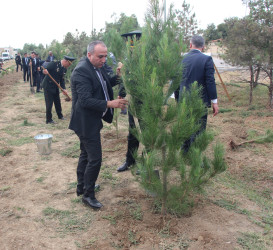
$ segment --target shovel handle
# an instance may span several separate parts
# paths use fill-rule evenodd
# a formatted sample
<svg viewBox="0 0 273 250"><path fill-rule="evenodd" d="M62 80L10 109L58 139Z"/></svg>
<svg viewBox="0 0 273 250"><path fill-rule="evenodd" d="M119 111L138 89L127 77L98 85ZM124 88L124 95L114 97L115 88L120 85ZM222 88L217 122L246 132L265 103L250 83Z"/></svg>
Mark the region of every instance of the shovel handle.
<svg viewBox="0 0 273 250"><path fill-rule="evenodd" d="M59 85L61 84L57 83L57 81L51 76L49 72L48 71L48 75L52 80L58 87L63 93L65 95L66 95L70 102L72 100L70 96L64 92L64 89ZM45 69L42 65L42 69L44 70Z"/></svg>

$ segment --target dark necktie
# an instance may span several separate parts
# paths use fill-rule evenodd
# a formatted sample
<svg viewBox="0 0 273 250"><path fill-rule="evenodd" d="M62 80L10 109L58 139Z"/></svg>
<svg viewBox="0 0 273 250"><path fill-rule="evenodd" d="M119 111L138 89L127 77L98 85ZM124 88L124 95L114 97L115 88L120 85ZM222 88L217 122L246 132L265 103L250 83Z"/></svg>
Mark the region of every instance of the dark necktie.
<svg viewBox="0 0 273 250"><path fill-rule="evenodd" d="M106 98L106 102L107 101L109 100L110 102L110 99L106 83L103 78L102 73L101 75L101 71L100 69L96 69L96 70L98 73L102 87Z"/></svg>
<svg viewBox="0 0 273 250"><path fill-rule="evenodd" d="M95 68L95 69L98 74L103 90L105 95L106 101L110 101L110 99L106 83L103 78L102 73L101 75L101 70L99 68ZM111 108L110 109L112 115L113 113L113 112Z"/></svg>

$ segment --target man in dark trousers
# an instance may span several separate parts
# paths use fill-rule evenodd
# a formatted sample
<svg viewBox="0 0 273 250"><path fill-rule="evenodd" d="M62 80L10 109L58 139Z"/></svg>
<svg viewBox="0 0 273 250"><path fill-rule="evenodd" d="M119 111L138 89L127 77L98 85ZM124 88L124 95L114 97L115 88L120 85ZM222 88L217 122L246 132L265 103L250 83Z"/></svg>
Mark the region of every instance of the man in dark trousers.
<svg viewBox="0 0 273 250"><path fill-rule="evenodd" d="M18 68L20 64L21 67L21 72L22 70L21 56L20 53L18 53L15 58L16 66L16 72L18 72Z"/></svg>
<svg viewBox="0 0 273 250"><path fill-rule="evenodd" d="M59 93L59 89L55 82L52 80L48 74L50 74L55 81L60 84L60 85L64 90L64 94L67 94L65 87L64 75L66 71L66 70L72 63L75 58L66 56L64 56L63 60L59 61L53 61L47 64L46 69L43 69L43 73L46 75L43 80L42 85L44 90L44 94L46 107L46 124L53 124L55 123L52 118L52 107L54 102L55 109L59 119L64 120L63 114L62 113L61 102Z"/></svg>
<svg viewBox="0 0 273 250"><path fill-rule="evenodd" d="M29 80L29 76L28 67L29 59L26 52L25 54L24 52L24 58L22 58L23 74L23 79L25 83L27 79L28 82Z"/></svg>
<svg viewBox="0 0 273 250"><path fill-rule="evenodd" d="M93 208L99 208L103 206L95 197L95 184L99 174L102 160L102 152L100 135L100 131L103 126L102 119L111 124L113 117L114 108L125 108L128 102L124 99L119 99L113 100L113 93L112 86L118 85L119 81L121 67L118 67L115 76L109 78L105 70L102 68L105 63L107 55L107 48L102 41L94 41L89 44L87 48L87 57L82 58L74 70L71 77L72 101L71 119L69 128L75 132L79 138L81 152L77 168L77 195L83 194L82 201L87 205Z"/></svg>
<svg viewBox="0 0 273 250"><path fill-rule="evenodd" d="M36 92L39 93L40 91L40 85L39 76L40 66L39 61L36 57L36 53L34 52L35 51L31 52L31 57L29 59L29 65L28 63L29 68L29 72L30 86L32 87L36 86Z"/></svg>
<svg viewBox="0 0 273 250"><path fill-rule="evenodd" d="M196 35L191 38L190 45L190 52L186 55L182 61L183 65L183 71L182 80L180 86L180 91L179 96L184 91L189 89L192 84L197 81L199 86L202 86L202 97L203 101L208 108L212 106L213 110L213 116L217 115L219 110L217 102L217 93L214 75L214 64L211 56L206 55L202 53L205 43L203 37ZM195 139L197 135L204 131L206 129L207 121L207 113L200 119L201 128L186 141L182 147L182 150L186 153Z"/></svg>

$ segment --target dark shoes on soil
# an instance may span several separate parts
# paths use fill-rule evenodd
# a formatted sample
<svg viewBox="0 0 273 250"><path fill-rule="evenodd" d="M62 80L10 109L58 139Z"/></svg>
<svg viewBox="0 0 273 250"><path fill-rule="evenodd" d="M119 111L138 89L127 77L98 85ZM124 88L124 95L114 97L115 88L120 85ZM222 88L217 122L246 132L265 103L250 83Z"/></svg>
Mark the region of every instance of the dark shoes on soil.
<svg viewBox="0 0 273 250"><path fill-rule="evenodd" d="M118 172L122 172L128 170L131 164L129 164L126 162L122 164L117 170Z"/></svg>
<svg viewBox="0 0 273 250"><path fill-rule="evenodd" d="M66 120L66 118L62 117L58 119L62 120Z"/></svg>
<svg viewBox="0 0 273 250"><path fill-rule="evenodd" d="M95 198L91 199L90 197L83 196L82 198L82 202L86 205L92 208L97 209L101 208L103 205Z"/></svg>
<svg viewBox="0 0 273 250"><path fill-rule="evenodd" d="M46 124L55 124L55 123L52 119L51 121L47 121Z"/></svg>

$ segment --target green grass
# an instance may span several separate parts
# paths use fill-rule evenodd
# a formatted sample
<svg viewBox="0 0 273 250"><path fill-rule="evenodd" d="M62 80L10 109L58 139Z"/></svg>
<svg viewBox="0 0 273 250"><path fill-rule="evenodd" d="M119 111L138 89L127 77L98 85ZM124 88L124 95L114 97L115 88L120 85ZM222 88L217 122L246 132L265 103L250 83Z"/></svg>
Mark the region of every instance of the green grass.
<svg viewBox="0 0 273 250"><path fill-rule="evenodd" d="M244 248L242 249L260 250L273 249L270 246L272 238L273 237L265 236L260 234L252 233L246 232L248 233L242 233L241 238L240 236L237 240L237 243L241 245Z"/></svg>
<svg viewBox="0 0 273 250"><path fill-rule="evenodd" d="M92 214L89 212L82 215L78 212L67 210L61 210L50 207L48 207L43 210L43 213L46 218L46 219L53 220L57 221L59 225L60 226L55 229L59 232L63 234L79 232L77 231L83 231L90 227L92 220L94 219Z"/></svg>
<svg viewBox="0 0 273 250"><path fill-rule="evenodd" d="M9 144L13 146L21 146L25 144L32 143L34 142L34 139L31 137L21 137L23 138L13 139L15 140L10 140Z"/></svg>
<svg viewBox="0 0 273 250"><path fill-rule="evenodd" d="M63 156L65 156L71 158L78 158L80 154L80 143L78 140L77 142L63 150L61 154Z"/></svg>
<svg viewBox="0 0 273 250"><path fill-rule="evenodd" d="M1 148L0 151L0 155L4 157L5 156L6 156L13 152L14 151L10 148Z"/></svg>

